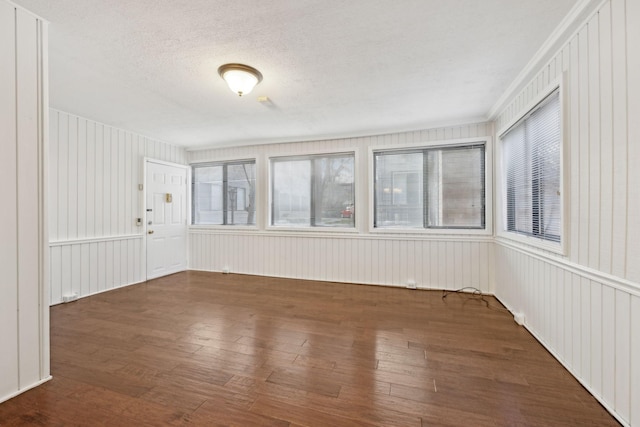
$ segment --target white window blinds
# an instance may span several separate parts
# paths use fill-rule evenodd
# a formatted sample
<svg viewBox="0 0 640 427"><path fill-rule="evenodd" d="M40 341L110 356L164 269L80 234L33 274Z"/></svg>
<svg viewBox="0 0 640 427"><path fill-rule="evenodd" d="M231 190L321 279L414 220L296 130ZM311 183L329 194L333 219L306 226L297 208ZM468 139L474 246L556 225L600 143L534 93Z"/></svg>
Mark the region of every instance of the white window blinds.
<svg viewBox="0 0 640 427"><path fill-rule="evenodd" d="M503 154L506 219L505 230L537 237L546 240L559 242L561 235L560 155L560 105L559 92L557 89L502 137Z"/></svg>

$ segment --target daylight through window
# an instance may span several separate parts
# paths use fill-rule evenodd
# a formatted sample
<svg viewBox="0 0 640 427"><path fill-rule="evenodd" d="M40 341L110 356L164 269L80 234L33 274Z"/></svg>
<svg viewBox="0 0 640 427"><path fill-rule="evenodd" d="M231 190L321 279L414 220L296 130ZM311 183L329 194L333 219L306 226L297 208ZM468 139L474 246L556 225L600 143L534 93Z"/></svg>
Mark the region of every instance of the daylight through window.
<svg viewBox="0 0 640 427"><path fill-rule="evenodd" d="M560 147L560 106L559 91L556 90L504 135L502 139L504 178L506 219L505 230L556 242L560 241L561 236Z"/></svg>
<svg viewBox="0 0 640 427"><path fill-rule="evenodd" d="M474 145L426 148L407 150L382 151L374 153L375 198L374 207L374 227L382 228L485 228L485 144Z"/></svg>
<svg viewBox="0 0 640 427"><path fill-rule="evenodd" d="M196 164L192 166L192 223L196 225L256 225L255 191L256 178L256 169L255 160L220 163Z"/></svg>
<svg viewBox="0 0 640 427"><path fill-rule="evenodd" d="M354 153L271 158L271 225L291 227L355 227L355 204Z"/></svg>

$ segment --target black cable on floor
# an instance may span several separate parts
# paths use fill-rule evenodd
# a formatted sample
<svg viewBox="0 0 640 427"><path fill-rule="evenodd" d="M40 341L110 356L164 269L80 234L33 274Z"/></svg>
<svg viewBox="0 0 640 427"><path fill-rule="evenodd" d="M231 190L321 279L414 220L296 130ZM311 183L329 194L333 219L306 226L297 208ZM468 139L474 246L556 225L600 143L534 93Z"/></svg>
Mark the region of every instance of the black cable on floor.
<svg viewBox="0 0 640 427"><path fill-rule="evenodd" d="M453 294L468 294L471 299L479 300L484 303L486 307L493 310L505 312L511 314L508 310L502 307L496 307L491 305L489 301L485 297L485 296L480 289L473 287L464 287L454 290L443 290L442 300L444 300L448 295ZM472 290L472 292L467 292L467 290Z"/></svg>

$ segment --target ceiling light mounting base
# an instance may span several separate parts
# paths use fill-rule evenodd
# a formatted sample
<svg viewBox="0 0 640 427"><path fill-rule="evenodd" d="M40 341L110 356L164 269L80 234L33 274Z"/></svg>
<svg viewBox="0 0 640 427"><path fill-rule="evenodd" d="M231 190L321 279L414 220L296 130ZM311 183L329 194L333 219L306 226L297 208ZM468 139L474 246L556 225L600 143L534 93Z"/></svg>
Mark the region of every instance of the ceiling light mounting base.
<svg viewBox="0 0 640 427"><path fill-rule="evenodd" d="M218 69L218 74L225 80L232 91L240 96L250 93L256 85L262 81L263 76L258 70L253 67L243 64L233 63L221 65Z"/></svg>

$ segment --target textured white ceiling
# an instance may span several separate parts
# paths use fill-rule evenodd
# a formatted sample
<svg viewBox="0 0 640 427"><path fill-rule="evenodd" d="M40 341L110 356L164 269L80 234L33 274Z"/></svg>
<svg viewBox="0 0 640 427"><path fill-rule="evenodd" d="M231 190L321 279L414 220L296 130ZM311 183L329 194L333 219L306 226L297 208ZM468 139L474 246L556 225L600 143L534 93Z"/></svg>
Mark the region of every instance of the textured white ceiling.
<svg viewBox="0 0 640 427"><path fill-rule="evenodd" d="M155 138L192 148L209 146L286 141L369 134L424 128L436 124L485 120L489 110L577 0L270 0L129 0L13 0L50 21L50 106ZM217 67L228 62L246 63L261 70L265 80L243 99L234 95L217 74ZM257 103L257 96L269 96L271 103Z"/></svg>

